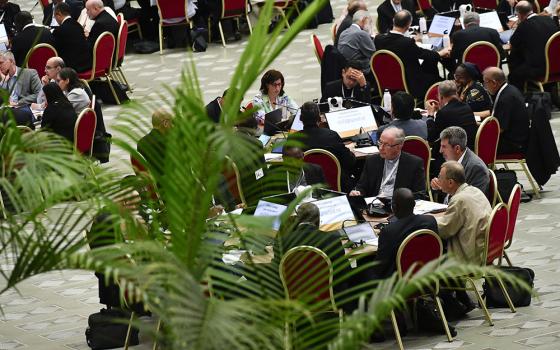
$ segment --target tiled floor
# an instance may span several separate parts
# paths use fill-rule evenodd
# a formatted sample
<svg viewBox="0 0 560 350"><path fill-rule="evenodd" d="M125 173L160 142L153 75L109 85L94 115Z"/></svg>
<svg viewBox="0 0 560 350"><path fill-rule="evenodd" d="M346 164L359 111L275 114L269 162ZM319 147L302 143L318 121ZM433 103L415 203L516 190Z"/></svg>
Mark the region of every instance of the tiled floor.
<svg viewBox="0 0 560 350"><path fill-rule="evenodd" d="M545 187L543 198L521 206L516 232L516 238L509 254L515 265L534 268L536 275L536 290L539 296L530 307L520 308L515 315L504 309L493 311L494 327L487 327L479 310L473 311L468 319L457 323L458 337L453 343L448 343L443 336L411 335L404 338L406 348L411 349L548 349L560 349L560 252L560 212L557 207L560 202L560 176L556 175ZM84 333L87 323L87 316L101 308L97 296L97 282L92 273L81 271L64 271L40 275L21 284L19 295L13 291L1 295L0 300L4 313L0 318L0 349L87 349ZM228 80L245 45L245 40L230 43L226 49L216 44L210 45L207 52L190 55L181 50L166 50L162 57L157 53L149 55L126 55L124 70L135 89L132 99L145 103L149 98L156 106L158 94L163 92L162 84L176 85L182 64L192 57L196 64L205 100L209 101L220 94L228 85ZM284 72L286 79L286 90L299 104L320 96L320 71L309 40L310 31L303 31L294 42L271 66ZM113 128L118 123L121 107L110 106L104 109L106 123L110 132L117 136ZM128 155L114 148L109 166L125 170L130 169ZM330 42L329 24L314 30L324 44ZM552 124L557 140L560 129L560 113L556 111ZM393 349L396 345L392 339L384 343L372 345L371 348ZM345 5L346 0L331 0L336 16ZM17 0L23 10L29 10L35 4L35 0ZM150 349L149 341L143 339L138 349ZM43 17L38 6L33 12L37 21ZM247 100L257 91L256 83L247 95ZM138 116L149 126L149 115ZM527 180L521 175L521 182L528 188ZM369 1L370 8L374 8L377 1ZM0 268L9 269L9 265Z"/></svg>

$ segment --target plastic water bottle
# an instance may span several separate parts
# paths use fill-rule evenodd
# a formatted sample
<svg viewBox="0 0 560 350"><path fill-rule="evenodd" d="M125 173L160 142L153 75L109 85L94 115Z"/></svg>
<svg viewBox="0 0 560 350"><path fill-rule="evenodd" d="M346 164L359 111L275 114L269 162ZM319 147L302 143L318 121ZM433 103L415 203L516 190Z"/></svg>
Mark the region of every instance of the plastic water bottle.
<svg viewBox="0 0 560 350"><path fill-rule="evenodd" d="M425 17L421 17L419 20L419 29L421 33L423 33L427 32L427 24L426 19Z"/></svg>
<svg viewBox="0 0 560 350"><path fill-rule="evenodd" d="M444 34L443 39L443 47L445 48L449 48L451 45L450 41L450 37L449 34Z"/></svg>
<svg viewBox="0 0 560 350"><path fill-rule="evenodd" d="M428 44L430 43L430 39L427 33L427 32L423 31L425 32L422 32L422 44Z"/></svg>
<svg viewBox="0 0 560 350"><path fill-rule="evenodd" d="M383 101L384 109L388 112L392 111L391 110L391 95L388 89L385 89L383 96Z"/></svg>

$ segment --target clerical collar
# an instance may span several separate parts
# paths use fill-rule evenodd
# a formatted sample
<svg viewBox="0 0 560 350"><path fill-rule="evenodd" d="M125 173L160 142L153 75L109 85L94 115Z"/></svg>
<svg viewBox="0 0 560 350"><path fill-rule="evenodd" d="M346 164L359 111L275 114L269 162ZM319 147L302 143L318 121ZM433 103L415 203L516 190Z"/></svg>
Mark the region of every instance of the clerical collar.
<svg viewBox="0 0 560 350"><path fill-rule="evenodd" d="M404 36L404 34L400 32L395 30L391 30L390 33L397 34L403 36Z"/></svg>
<svg viewBox="0 0 560 350"><path fill-rule="evenodd" d="M385 159L385 161L392 165L396 164L399 161L400 157L400 153L397 157L391 160L387 159Z"/></svg>

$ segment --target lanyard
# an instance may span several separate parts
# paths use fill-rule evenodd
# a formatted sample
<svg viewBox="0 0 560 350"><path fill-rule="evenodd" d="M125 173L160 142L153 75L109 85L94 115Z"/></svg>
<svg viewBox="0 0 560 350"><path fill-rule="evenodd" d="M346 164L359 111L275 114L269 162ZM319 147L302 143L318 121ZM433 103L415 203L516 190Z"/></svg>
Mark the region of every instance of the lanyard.
<svg viewBox="0 0 560 350"><path fill-rule="evenodd" d="M383 180L380 186L380 191L385 187L387 183L395 174L397 170L399 163L399 161L397 161L389 173Z"/></svg>
<svg viewBox="0 0 560 350"><path fill-rule="evenodd" d="M342 82L342 88L341 86L342 93L342 97L345 98L346 98L344 90L346 89L344 89L344 85ZM351 94L350 98L353 99L354 97L354 89L351 89Z"/></svg>
<svg viewBox="0 0 560 350"><path fill-rule="evenodd" d="M287 182L288 192L293 192L302 182L305 176L304 171L302 168L300 176L294 185L292 190L290 186L290 172L288 171L286 171L287 177Z"/></svg>

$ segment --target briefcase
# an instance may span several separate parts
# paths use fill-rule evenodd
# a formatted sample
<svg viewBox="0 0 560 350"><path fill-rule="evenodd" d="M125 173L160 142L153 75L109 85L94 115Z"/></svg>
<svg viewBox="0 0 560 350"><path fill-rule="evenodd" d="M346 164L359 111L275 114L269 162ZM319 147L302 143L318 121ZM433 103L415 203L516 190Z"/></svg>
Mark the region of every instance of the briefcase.
<svg viewBox="0 0 560 350"><path fill-rule="evenodd" d="M486 305L490 308L505 308L509 307L506 301L503 293L497 281L496 277L491 276L485 278L483 286L484 297L486 298ZM509 282L504 280L503 283L509 295L514 306L518 307L529 306L531 302L531 292L513 285ZM511 274L525 282L533 289L535 272L532 269L512 266L501 266L500 269L505 272Z"/></svg>

